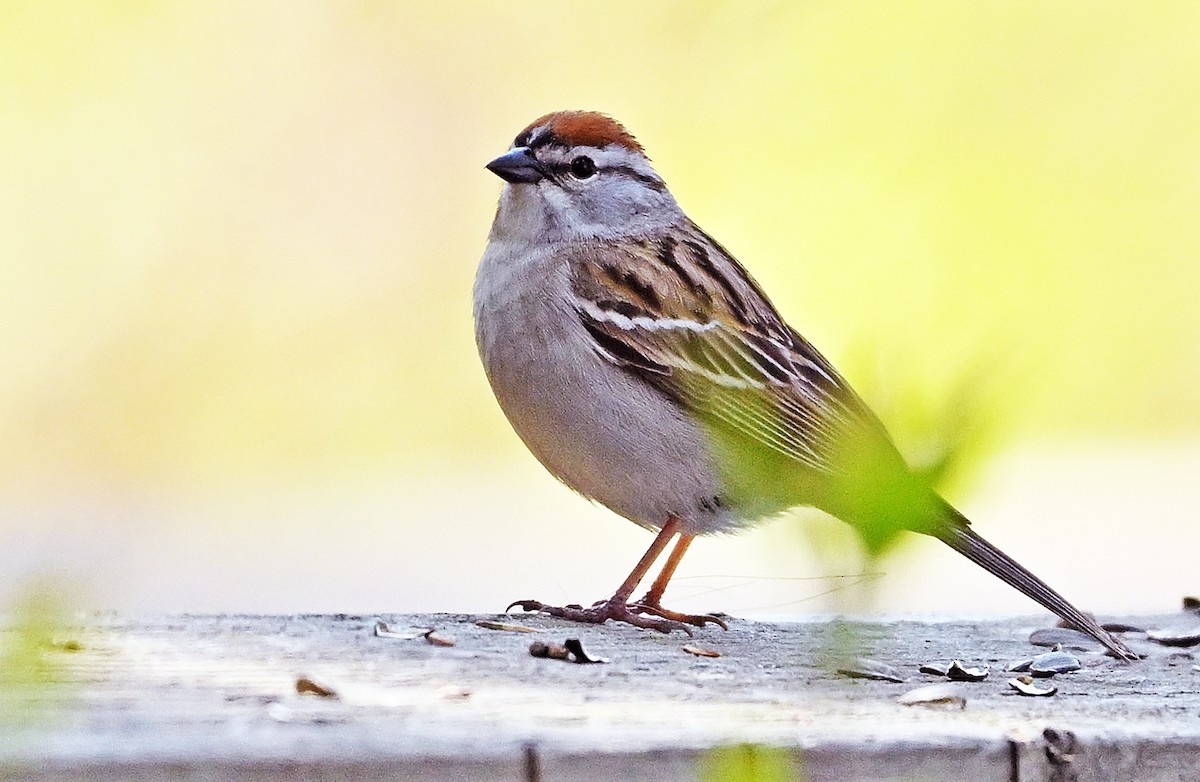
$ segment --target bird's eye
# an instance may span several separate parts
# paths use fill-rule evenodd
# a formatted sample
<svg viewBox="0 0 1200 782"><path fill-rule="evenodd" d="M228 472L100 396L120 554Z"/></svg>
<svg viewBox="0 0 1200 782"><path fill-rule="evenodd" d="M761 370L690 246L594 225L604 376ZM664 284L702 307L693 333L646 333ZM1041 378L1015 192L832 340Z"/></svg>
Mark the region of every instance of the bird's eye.
<svg viewBox="0 0 1200 782"><path fill-rule="evenodd" d="M594 162L590 157L584 156L578 156L571 161L570 168L572 175L578 179L586 179L592 176L596 173L596 166Z"/></svg>

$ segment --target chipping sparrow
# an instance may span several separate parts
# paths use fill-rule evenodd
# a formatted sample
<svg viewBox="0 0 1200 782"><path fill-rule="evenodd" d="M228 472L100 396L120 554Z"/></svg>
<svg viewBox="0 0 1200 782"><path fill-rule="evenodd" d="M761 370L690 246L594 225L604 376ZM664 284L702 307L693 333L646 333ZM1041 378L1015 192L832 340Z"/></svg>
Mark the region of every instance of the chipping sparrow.
<svg viewBox="0 0 1200 782"><path fill-rule="evenodd" d="M1027 570L975 533L967 520L910 471L876 417L823 356L785 322L739 262L684 214L632 135L616 121L595 112L565 111L544 115L519 134L510 150L486 166L506 182L474 285L474 312L479 353L497 400L517 433L539 461L566 485L659 535L615 595L588 608L518 601L512 605L578 621L619 620L664 631L721 620L667 611L659 603L668 582L695 535L736 530L795 506L814 506L858 527L868 546L880 546L900 528L932 535L1093 637L1121 658L1134 653ZM646 596L630 603L633 591L675 534L680 538Z"/></svg>

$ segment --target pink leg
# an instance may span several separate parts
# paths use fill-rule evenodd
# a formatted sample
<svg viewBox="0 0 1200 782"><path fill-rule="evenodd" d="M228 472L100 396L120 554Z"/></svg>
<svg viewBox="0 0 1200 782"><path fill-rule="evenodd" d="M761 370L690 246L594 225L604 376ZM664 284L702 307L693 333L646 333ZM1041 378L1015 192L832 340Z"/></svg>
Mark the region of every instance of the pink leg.
<svg viewBox="0 0 1200 782"><path fill-rule="evenodd" d="M677 620L655 610L640 610L648 607L641 604L631 607L627 600L680 527L680 518L671 516L633 570L611 597L586 609L579 606L550 606L535 600L519 600L509 605L506 611L518 606L526 611L536 611L572 621L601 624L611 619L667 633L678 628L690 634L689 630ZM687 547L685 541L690 542L692 536L681 537L680 544L672 553L662 575L657 578L651 592L661 593ZM642 613L654 614L656 618L641 616Z"/></svg>
<svg viewBox="0 0 1200 782"><path fill-rule="evenodd" d="M666 609L661 606L661 599L669 582L695 536L681 534L667 561L645 596L633 604L632 609L639 613L647 613L677 622L703 627L706 623L713 623L728 631L728 625L717 616L684 614Z"/></svg>

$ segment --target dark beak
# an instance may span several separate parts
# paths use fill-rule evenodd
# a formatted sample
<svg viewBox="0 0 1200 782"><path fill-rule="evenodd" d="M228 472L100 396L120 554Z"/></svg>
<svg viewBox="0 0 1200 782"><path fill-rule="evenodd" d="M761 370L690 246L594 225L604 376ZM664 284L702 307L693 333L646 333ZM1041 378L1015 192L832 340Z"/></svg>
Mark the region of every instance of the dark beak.
<svg viewBox="0 0 1200 782"><path fill-rule="evenodd" d="M517 147L498 157L486 165L487 169L506 181L512 183L535 183L544 178L545 172L528 147Z"/></svg>

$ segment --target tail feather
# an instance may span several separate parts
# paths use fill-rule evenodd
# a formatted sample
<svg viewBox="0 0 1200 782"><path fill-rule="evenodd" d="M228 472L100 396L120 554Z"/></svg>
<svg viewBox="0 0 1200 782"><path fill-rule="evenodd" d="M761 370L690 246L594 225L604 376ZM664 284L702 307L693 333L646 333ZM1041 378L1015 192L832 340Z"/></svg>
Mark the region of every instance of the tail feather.
<svg viewBox="0 0 1200 782"><path fill-rule="evenodd" d="M1032 573L972 530L965 519L951 508L954 519L932 533L956 551L1070 623L1077 629L1090 635L1120 658L1127 660L1138 659L1138 655L1120 640L1105 630L1093 619L1083 613Z"/></svg>

